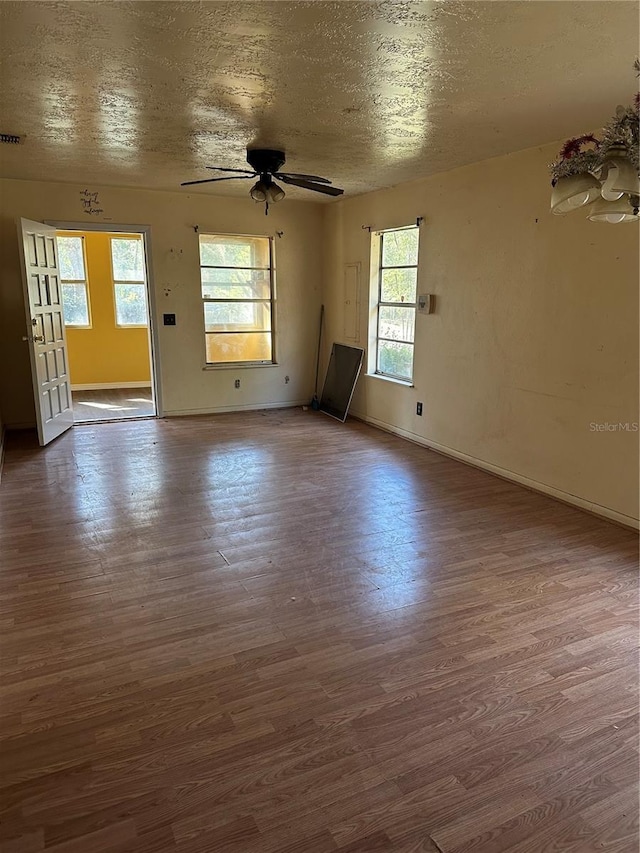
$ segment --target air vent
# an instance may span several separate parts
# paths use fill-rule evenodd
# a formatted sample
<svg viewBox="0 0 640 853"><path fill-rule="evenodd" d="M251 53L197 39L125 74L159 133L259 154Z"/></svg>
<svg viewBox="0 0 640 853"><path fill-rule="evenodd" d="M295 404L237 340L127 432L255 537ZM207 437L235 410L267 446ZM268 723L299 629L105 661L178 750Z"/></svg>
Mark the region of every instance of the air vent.
<svg viewBox="0 0 640 853"><path fill-rule="evenodd" d="M0 133L0 143L9 144L20 144L22 141L22 137L18 135L2 133Z"/></svg>

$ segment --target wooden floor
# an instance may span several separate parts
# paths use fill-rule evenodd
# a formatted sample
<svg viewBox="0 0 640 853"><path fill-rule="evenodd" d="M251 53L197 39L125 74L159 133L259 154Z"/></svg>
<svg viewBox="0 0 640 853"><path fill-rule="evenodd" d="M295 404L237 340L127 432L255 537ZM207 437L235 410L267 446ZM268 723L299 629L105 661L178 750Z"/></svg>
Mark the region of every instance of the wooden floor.
<svg viewBox="0 0 640 853"><path fill-rule="evenodd" d="M634 534L359 423L340 424L320 414L301 410L82 426L40 451L32 438L9 437L0 501L2 671L1 853L277 853L459 853L634 852L638 851L637 544Z"/></svg>
<svg viewBox="0 0 640 853"><path fill-rule="evenodd" d="M155 417L155 406L150 387L134 388L101 389L72 392L74 422L79 423L147 417Z"/></svg>

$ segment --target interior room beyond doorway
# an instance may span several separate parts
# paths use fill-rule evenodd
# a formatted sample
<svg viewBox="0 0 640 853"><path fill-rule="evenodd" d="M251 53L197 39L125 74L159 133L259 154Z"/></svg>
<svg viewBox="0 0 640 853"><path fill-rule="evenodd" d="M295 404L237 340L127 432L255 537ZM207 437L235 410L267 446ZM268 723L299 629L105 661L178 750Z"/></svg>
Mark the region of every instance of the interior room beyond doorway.
<svg viewBox="0 0 640 853"><path fill-rule="evenodd" d="M144 239L141 234L86 231L59 231L57 235L70 375L75 423L155 416L156 410L152 387L152 361L150 353L149 319Z"/></svg>

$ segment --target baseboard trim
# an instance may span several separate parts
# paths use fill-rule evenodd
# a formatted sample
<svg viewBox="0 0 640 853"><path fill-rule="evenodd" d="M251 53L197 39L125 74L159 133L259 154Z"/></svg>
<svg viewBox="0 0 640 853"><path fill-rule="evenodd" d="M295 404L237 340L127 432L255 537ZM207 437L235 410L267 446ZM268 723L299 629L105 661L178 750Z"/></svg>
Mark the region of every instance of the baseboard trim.
<svg viewBox="0 0 640 853"><path fill-rule="evenodd" d="M285 401L265 403L252 403L243 405L222 407L214 407L180 410L165 410L163 417L177 417L193 415L219 414L236 412L257 411L268 409L277 409L294 408L309 404L309 398L302 401Z"/></svg>
<svg viewBox="0 0 640 853"><path fill-rule="evenodd" d="M427 440L419 435L371 417L350 411L352 417L387 432L394 434L439 453L496 476L552 498L566 504L626 528L636 531L640 529L640 520L584 499L501 467L432 441Z"/></svg>
<svg viewBox="0 0 640 853"><path fill-rule="evenodd" d="M79 384L71 384L71 391L103 390L125 389L132 388L151 388L151 381L143 381L137 382L132 382L93 383Z"/></svg>

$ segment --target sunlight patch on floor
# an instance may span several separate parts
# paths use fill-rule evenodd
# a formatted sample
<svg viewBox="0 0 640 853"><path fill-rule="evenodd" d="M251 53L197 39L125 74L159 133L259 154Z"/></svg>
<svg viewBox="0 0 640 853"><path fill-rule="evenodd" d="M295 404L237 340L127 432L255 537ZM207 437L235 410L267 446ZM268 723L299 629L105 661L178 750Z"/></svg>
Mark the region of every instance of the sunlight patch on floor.
<svg viewBox="0 0 640 853"><path fill-rule="evenodd" d="M74 401L74 405L81 405L104 410L127 411L135 410L136 407L134 406L129 407L111 404L83 401Z"/></svg>

